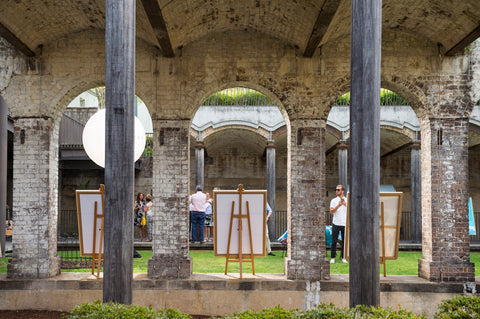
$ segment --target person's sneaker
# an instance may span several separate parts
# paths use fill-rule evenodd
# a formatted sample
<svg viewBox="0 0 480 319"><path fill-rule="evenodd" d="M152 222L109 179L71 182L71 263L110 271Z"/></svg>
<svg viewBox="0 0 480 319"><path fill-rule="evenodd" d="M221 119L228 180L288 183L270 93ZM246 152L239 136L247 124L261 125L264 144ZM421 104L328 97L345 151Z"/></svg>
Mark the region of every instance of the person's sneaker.
<svg viewBox="0 0 480 319"><path fill-rule="evenodd" d="M271 252L269 253L268 254L268 255L273 256L275 256L275 254Z"/></svg>
<svg viewBox="0 0 480 319"><path fill-rule="evenodd" d="M330 261L330 264L334 264L335 263L335 259L332 258Z"/></svg>
<svg viewBox="0 0 480 319"><path fill-rule="evenodd" d="M342 260L343 263L348 263L348 262L344 257Z"/></svg>

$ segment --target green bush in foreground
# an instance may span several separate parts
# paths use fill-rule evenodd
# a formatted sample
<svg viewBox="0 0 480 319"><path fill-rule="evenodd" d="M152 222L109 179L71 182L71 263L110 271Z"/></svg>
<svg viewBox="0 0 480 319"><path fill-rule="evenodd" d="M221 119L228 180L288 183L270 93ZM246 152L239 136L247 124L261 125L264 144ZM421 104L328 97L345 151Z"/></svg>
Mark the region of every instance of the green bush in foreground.
<svg viewBox="0 0 480 319"><path fill-rule="evenodd" d="M443 319L450 318L456 319L467 318L480 318L480 297L470 296L458 296L453 298L445 300L438 306L439 311L435 314L437 318Z"/></svg>
<svg viewBox="0 0 480 319"><path fill-rule="evenodd" d="M279 306L273 308L269 308L256 312L252 310L221 317L225 319L274 319L278 318L295 319L325 318L332 319L366 319L374 318L409 319L425 319L425 315L417 315L410 311L403 309L397 310L378 308L366 306L358 306L354 308L341 308L337 307L333 304L321 304L317 307L307 311L297 309L289 311L284 309ZM99 300L92 303L78 306L68 315L63 315L67 318L72 319L87 319L100 318L113 319L122 318L127 319L131 318L140 319L184 319L191 318L191 316L172 309L155 311L150 307L144 307L132 305L126 305L111 303L102 304ZM469 318L476 318L480 319L480 297L468 296L458 296L451 299L445 300L438 306L438 311L435 315L435 318L443 319L450 318L456 319Z"/></svg>
<svg viewBox="0 0 480 319"><path fill-rule="evenodd" d="M126 305L114 303L103 303L100 301L96 301L92 303L83 304L75 307L73 311L68 315L64 315L65 318L74 319L95 319L99 318L110 319L127 319L131 318L140 319L188 319L192 317L172 309L154 311L151 307L145 307L134 305Z"/></svg>
<svg viewBox="0 0 480 319"><path fill-rule="evenodd" d="M339 308L332 304L322 304L314 309L306 311L297 309L290 311L284 310L278 306L274 308L265 309L258 312L251 311L251 310L239 313L235 313L229 316L222 317L226 319L252 319L256 318L269 319L279 318L296 319L324 318L333 319L344 319L353 318L357 319L370 318L389 318L408 319L427 318L424 316L420 316L404 309L396 310L370 307L366 306L358 306L355 308Z"/></svg>

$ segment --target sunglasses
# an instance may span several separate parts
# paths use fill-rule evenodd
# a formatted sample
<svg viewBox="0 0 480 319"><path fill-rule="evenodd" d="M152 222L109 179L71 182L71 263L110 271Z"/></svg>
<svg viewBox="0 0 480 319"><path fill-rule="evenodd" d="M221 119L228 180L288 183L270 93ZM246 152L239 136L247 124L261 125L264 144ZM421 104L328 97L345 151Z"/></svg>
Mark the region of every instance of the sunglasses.
<svg viewBox="0 0 480 319"><path fill-rule="evenodd" d="M337 189L334 191L342 191L342 189Z"/></svg>

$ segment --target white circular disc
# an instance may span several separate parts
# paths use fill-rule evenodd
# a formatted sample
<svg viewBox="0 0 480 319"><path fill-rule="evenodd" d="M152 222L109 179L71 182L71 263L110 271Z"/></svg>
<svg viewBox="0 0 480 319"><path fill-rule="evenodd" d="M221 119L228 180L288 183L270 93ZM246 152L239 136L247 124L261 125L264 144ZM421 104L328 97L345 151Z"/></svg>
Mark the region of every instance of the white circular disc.
<svg viewBox="0 0 480 319"><path fill-rule="evenodd" d="M82 138L84 149L91 160L101 167L105 167L105 109L101 109L88 120L84 128ZM142 124L139 119L135 116L134 131L135 129L134 144L134 161L138 160L144 151L146 139L145 131Z"/></svg>

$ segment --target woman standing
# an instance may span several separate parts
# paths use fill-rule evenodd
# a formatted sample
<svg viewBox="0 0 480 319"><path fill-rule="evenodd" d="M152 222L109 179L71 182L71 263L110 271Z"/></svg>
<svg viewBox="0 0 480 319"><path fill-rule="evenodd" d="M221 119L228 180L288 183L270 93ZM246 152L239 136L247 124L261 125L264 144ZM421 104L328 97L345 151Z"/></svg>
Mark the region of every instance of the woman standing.
<svg viewBox="0 0 480 319"><path fill-rule="evenodd" d="M144 206L145 208L144 194L140 192L140 193L137 194L134 211L134 227L138 227L139 233L140 241L143 241L143 236L144 228L146 228L142 223L142 219L144 216Z"/></svg>
<svg viewBox="0 0 480 319"><path fill-rule="evenodd" d="M152 196L149 194L147 194L146 199L146 204L144 210L146 214L146 231L145 235L146 239L146 242L151 242L153 237L152 235L153 219L153 212L152 208L153 208Z"/></svg>

